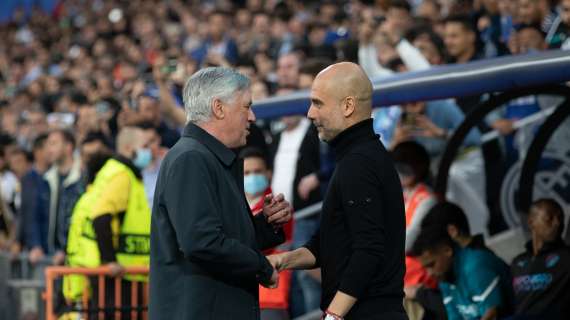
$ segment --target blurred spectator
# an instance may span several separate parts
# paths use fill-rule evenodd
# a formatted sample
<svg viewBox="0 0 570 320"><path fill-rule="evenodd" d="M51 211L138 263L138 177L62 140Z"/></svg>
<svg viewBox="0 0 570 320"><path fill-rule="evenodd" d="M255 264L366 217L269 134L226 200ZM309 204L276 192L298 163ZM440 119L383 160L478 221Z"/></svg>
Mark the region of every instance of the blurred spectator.
<svg viewBox="0 0 570 320"><path fill-rule="evenodd" d="M151 209L153 205L154 193L161 163L168 150L167 148L161 145L161 138L156 127L151 123L140 123L138 128L142 129L144 137L143 140L147 142L142 146L142 150L149 150L141 152L150 152L151 156L151 162L146 167L142 169L142 176L148 203Z"/></svg>
<svg viewBox="0 0 570 320"><path fill-rule="evenodd" d="M48 224L48 251L43 253L53 255L54 262L57 264L63 263L67 237L72 211L76 202L84 190L83 182L81 178L81 167L80 158L74 155L76 143L73 134L67 130L58 129L49 133L47 140L48 161L53 165L45 174L44 178L48 182L50 190L50 206Z"/></svg>
<svg viewBox="0 0 570 320"><path fill-rule="evenodd" d="M244 160L244 189L247 200L253 215L261 214L266 196L272 194L272 190L270 186L271 172L268 167L264 153L259 149L252 147L243 149L240 153L240 158ZM289 319L289 291L291 284L291 271L287 271L279 273L279 283L277 289L267 289L260 285L259 300L261 312L260 316L261 320L270 320ZM291 221L284 226L286 241L291 241L293 221ZM265 251L265 255L281 252L277 249Z"/></svg>
<svg viewBox="0 0 570 320"><path fill-rule="evenodd" d="M209 15L208 19L206 36L200 47L192 52L192 58L196 60L199 65L206 64L204 65L226 66L234 64L237 60L238 56L238 50L236 44L229 36L228 30L231 28L231 21L228 14L220 10Z"/></svg>
<svg viewBox="0 0 570 320"><path fill-rule="evenodd" d="M43 175L48 169L50 164L47 152L47 133L37 137L33 144L33 166L25 175L22 179L22 189L27 191L22 194L22 204L20 214L22 224L20 227L23 233L22 238L22 247L30 251L29 256L31 263L35 263L45 255L48 251L48 233L49 225L50 191L49 186Z"/></svg>
<svg viewBox="0 0 570 320"><path fill-rule="evenodd" d="M466 16L451 16L445 19L444 40L445 46L450 58L450 63L464 63L479 59L482 57L478 51L477 44L478 39L477 32L470 18Z"/></svg>
<svg viewBox="0 0 570 320"><path fill-rule="evenodd" d="M426 150L419 143L412 141L407 141L399 144L392 150L392 155L400 180L404 194L404 198L406 218L406 252L410 250L416 238L420 231L421 222L430 209L436 202L436 198L427 183L430 176L430 159ZM432 278L428 276L427 272L416 258L410 256L406 256L406 271L404 279L404 288L408 298L413 299L416 295L417 288L422 287L434 289L437 285L436 281ZM430 314L429 306L422 306L425 312ZM430 319L430 315L425 315L423 319Z"/></svg>
<svg viewBox="0 0 570 320"><path fill-rule="evenodd" d="M289 53L282 56L278 59L276 72L277 80L277 84L279 88L290 87L298 87L299 76L300 60L299 56L295 53Z"/></svg>
<svg viewBox="0 0 570 320"><path fill-rule="evenodd" d="M275 137L270 150L273 166L273 179L270 187L276 194L283 193L286 200L291 202L295 212L322 201L322 197L319 187L319 182L317 178L320 166L320 143L316 129L307 118L300 116L288 116L280 118L285 128ZM303 301L292 302L292 316L296 316L319 308L320 300L320 284L304 271L300 271L293 274L297 279L297 283L301 286ZM293 247L298 248L308 242L318 227L319 221L319 214L295 221L293 239ZM311 177L312 182L308 188L300 189L301 183L305 177ZM280 89L284 93L288 93L287 89ZM298 69L294 76L298 78ZM298 296L293 293L293 299Z"/></svg>
<svg viewBox="0 0 570 320"><path fill-rule="evenodd" d="M163 121L159 103L157 96L150 92L146 92L138 98L137 105L137 110L140 116L138 121L152 123L156 128L161 140L161 145L168 148L172 147L177 142L181 135L176 130L172 129Z"/></svg>
<svg viewBox="0 0 570 320"><path fill-rule="evenodd" d="M564 213L561 206L552 199L540 199L533 202L528 215L528 224L532 238L526 245L527 251L515 258L512 264L513 284L516 301L516 319L564 319L570 312L570 260L570 247L564 244L562 237L564 226Z"/></svg>
<svg viewBox="0 0 570 320"><path fill-rule="evenodd" d="M417 257L430 274L439 280L439 284L447 314L447 319L474 319L489 320L509 316L512 311L511 298L512 292L510 271L505 263L488 250L474 249L467 247L463 248L454 243L446 231L439 226L423 227L412 249L411 254Z"/></svg>
<svg viewBox="0 0 570 320"><path fill-rule="evenodd" d="M402 186L406 211L406 251L410 250L416 238L420 231L421 222L430 209L436 204L436 198L428 184L430 177L430 159L428 153L422 145L413 141L405 141L396 145L392 151L392 155Z"/></svg>
<svg viewBox="0 0 570 320"><path fill-rule="evenodd" d="M13 222L14 217L12 213L7 206L4 201L2 197L2 189L0 185L0 251L8 251L12 247L14 239L15 233L15 226Z"/></svg>
<svg viewBox="0 0 570 320"><path fill-rule="evenodd" d="M548 31L547 40L550 48L560 48L564 50L570 50L570 0L562 0L559 7L560 11L559 15L554 22L550 30Z"/></svg>

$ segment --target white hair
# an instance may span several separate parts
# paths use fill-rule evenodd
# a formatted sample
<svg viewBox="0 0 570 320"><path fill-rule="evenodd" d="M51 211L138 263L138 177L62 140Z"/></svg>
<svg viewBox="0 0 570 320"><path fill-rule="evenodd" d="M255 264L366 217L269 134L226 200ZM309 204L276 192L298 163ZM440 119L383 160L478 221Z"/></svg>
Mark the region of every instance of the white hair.
<svg viewBox="0 0 570 320"><path fill-rule="evenodd" d="M187 117L187 122L200 123L209 121L212 115L212 110L211 106L214 99L219 99L226 103L230 103L237 93L245 90L250 87L250 79L233 69L222 67L209 67L200 70L191 76L187 81L183 90L183 97L184 105Z"/></svg>

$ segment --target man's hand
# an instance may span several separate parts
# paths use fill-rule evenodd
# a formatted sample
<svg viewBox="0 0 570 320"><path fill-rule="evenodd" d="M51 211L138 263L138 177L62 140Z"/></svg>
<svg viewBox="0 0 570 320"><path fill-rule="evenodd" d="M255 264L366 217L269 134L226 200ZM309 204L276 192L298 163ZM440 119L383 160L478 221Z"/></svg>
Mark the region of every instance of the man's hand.
<svg viewBox="0 0 570 320"><path fill-rule="evenodd" d="M267 281L269 282L264 282L260 283L262 286L270 289L274 289L277 288L279 280L279 276L278 271L274 269L271 278Z"/></svg>
<svg viewBox="0 0 570 320"><path fill-rule="evenodd" d="M415 133L415 135L432 138L439 138L444 139L446 136L446 132L433 123L427 116L423 115L418 115L416 118L416 122L417 126L420 130L419 132Z"/></svg>
<svg viewBox="0 0 570 320"><path fill-rule="evenodd" d="M418 289L422 286L420 285L416 285L412 286L404 287L404 289L405 297L411 299L415 299L417 294Z"/></svg>
<svg viewBox="0 0 570 320"><path fill-rule="evenodd" d="M313 173L303 177L300 181L298 186L298 190L299 195L302 200L306 200L308 199L311 192L318 187L320 183L318 179L317 174Z"/></svg>
<svg viewBox="0 0 570 320"><path fill-rule="evenodd" d="M267 222L277 227L279 227L288 222L289 222L292 217L292 208L288 201L285 200L283 194L280 194L276 196L269 194L264 199L263 213L267 220Z"/></svg>
<svg viewBox="0 0 570 320"><path fill-rule="evenodd" d="M33 248L32 249L29 254L29 260L31 264L35 264L45 257L45 255L41 247L37 246Z"/></svg>
<svg viewBox="0 0 570 320"><path fill-rule="evenodd" d="M497 130L501 135L508 135L512 133L515 130L513 126L513 121L506 119L501 119L496 121L491 125L493 129Z"/></svg>
<svg viewBox="0 0 570 320"><path fill-rule="evenodd" d="M113 277L117 277L123 275L125 272L125 268L116 262L112 262L105 265L110 271L110 276Z"/></svg>
<svg viewBox="0 0 570 320"><path fill-rule="evenodd" d="M281 254L276 254L270 255L266 257L275 270L279 272L285 270L284 260L286 253L279 253Z"/></svg>
<svg viewBox="0 0 570 320"><path fill-rule="evenodd" d="M408 126L404 126L401 121L397 123L391 143L391 149L393 149L399 144L405 141L409 141L412 137L412 136L411 132Z"/></svg>
<svg viewBox="0 0 570 320"><path fill-rule="evenodd" d="M58 265L63 265L65 260L65 253L62 251L57 251L52 258L52 264L57 266Z"/></svg>

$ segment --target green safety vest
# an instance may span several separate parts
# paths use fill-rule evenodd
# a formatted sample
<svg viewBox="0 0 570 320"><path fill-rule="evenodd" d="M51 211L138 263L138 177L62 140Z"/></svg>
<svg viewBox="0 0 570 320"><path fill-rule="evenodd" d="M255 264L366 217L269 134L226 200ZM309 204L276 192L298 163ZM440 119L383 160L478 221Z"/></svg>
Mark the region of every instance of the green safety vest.
<svg viewBox="0 0 570 320"><path fill-rule="evenodd" d="M117 262L123 266L148 266L150 249L150 211L147 201L143 183L134 174L130 168L119 161L114 159L109 159L97 174L95 180L77 202L72 215L67 247L67 262L68 266L95 267L101 264L99 251L94 230L92 224L93 218L91 209L112 178L122 172L127 172L130 180L130 186L127 211L119 228L118 243L116 250ZM72 300L80 299L88 280L85 276L78 275L64 276L64 294L67 299ZM147 281L147 276L125 276L127 280Z"/></svg>

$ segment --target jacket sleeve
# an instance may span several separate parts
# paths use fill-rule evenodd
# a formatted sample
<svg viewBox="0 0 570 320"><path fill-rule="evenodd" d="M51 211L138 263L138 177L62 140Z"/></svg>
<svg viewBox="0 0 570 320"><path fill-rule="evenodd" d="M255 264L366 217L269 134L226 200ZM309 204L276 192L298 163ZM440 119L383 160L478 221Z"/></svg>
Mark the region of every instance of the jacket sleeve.
<svg viewBox="0 0 570 320"><path fill-rule="evenodd" d="M34 184L30 176L25 176L22 180L22 195L21 204L21 226L23 234L24 246L28 248L41 247L41 227L40 225L41 217L39 217L38 203L39 195L39 186Z"/></svg>
<svg viewBox="0 0 570 320"><path fill-rule="evenodd" d="M271 276L273 269L265 257L258 251L227 235L222 227L221 210L219 204L222 200L215 190L215 176L203 155L195 152L186 152L175 159L167 173L167 179L165 183L164 196L168 216L171 221L180 250L186 258L207 270L225 277L257 277L262 280L267 279Z"/></svg>
<svg viewBox="0 0 570 320"><path fill-rule="evenodd" d="M348 230L352 239L352 252L345 271L340 280L339 290L356 298L360 297L365 291L370 280L379 269L384 259L386 242L384 223L384 215L382 201L381 187L378 175L370 165L362 165L371 162L366 157L359 155L347 155L343 160L346 164L343 171L339 171L341 184L339 184L344 217L348 225Z"/></svg>
<svg viewBox="0 0 570 320"><path fill-rule="evenodd" d="M254 216L253 218L256 235L257 244L261 250L265 250L276 246L286 241L284 231L282 227L276 230L272 225L267 222L264 215L261 213Z"/></svg>

